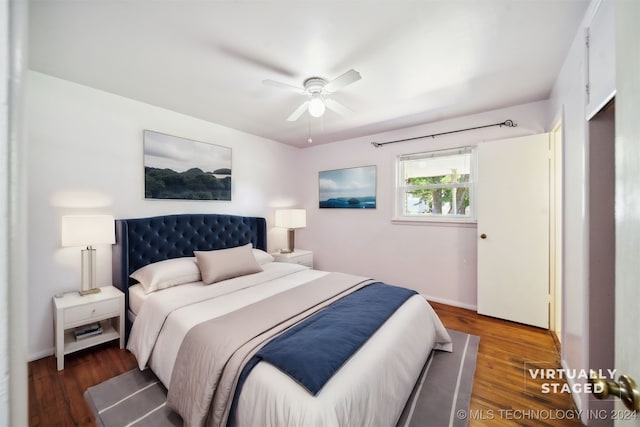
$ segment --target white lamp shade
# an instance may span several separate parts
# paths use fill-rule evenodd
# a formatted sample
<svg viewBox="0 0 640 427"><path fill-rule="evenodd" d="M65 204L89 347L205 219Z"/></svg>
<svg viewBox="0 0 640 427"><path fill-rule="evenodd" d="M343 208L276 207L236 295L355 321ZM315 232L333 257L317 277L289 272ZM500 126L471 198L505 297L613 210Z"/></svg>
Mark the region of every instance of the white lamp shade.
<svg viewBox="0 0 640 427"><path fill-rule="evenodd" d="M306 227L306 209L282 209L280 210L276 210L275 219L275 226L289 229L302 228Z"/></svg>
<svg viewBox="0 0 640 427"><path fill-rule="evenodd" d="M61 238L62 247L88 246L96 244L115 244L115 227L113 215L69 215L62 217Z"/></svg>

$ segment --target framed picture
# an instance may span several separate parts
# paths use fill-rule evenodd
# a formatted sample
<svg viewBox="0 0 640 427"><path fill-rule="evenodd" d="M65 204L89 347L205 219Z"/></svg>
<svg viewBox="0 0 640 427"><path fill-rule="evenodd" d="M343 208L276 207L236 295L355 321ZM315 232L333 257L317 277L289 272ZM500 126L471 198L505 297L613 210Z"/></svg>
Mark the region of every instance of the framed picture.
<svg viewBox="0 0 640 427"><path fill-rule="evenodd" d="M150 199L222 200L227 201L231 200L232 171L231 148L192 140L147 130L144 130L144 158L145 198Z"/></svg>
<svg viewBox="0 0 640 427"><path fill-rule="evenodd" d="M319 172L319 208L376 209L376 166L364 166L351 168L323 171Z"/></svg>

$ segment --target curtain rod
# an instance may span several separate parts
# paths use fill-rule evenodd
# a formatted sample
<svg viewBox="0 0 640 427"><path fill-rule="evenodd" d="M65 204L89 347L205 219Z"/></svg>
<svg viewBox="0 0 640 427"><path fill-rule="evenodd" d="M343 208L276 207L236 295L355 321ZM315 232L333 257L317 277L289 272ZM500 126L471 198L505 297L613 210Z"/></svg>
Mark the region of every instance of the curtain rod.
<svg viewBox="0 0 640 427"><path fill-rule="evenodd" d="M392 141L384 142L380 143L373 141L371 143L374 147L378 148L384 145L396 143L409 141L419 139L440 136L460 132L467 131L496 126L517 127L516 123L509 119L504 121L504 122L486 125L462 129L439 133L428 135L414 137Z"/></svg>

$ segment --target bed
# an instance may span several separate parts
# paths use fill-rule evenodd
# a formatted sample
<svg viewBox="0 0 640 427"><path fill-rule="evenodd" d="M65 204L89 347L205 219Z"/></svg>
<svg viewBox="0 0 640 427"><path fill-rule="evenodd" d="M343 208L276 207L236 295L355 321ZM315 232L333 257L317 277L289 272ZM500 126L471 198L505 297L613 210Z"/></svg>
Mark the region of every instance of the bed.
<svg viewBox="0 0 640 427"><path fill-rule="evenodd" d="M295 264L277 263L267 252L265 218L210 214L184 214L116 220L116 243L113 248L113 282L125 295L128 348L136 356L140 369L151 369L168 390L168 404L182 416L185 425L281 426L286 425L395 425L431 351L451 349L451 341L442 324L424 298L413 292L379 283L365 277L315 270ZM350 327L338 327L352 337L351 324L355 329L380 319L358 346L342 356L335 370L324 374L324 381L310 387L295 369L315 370L328 364L322 351L301 341L284 341L297 329L322 328L320 318L342 304L342 315L351 317ZM172 263L171 272L180 270L182 283L156 289L147 283L151 269L157 278L158 266ZM271 354L286 350L288 359L293 348L307 351L291 372L270 359L266 350L279 345ZM372 299L358 300L366 292L392 292L400 298L390 310L388 319L381 314L385 309ZM225 275L236 264L251 265L248 273ZM193 262L202 275L192 278ZM378 297L386 305L396 297Z"/></svg>

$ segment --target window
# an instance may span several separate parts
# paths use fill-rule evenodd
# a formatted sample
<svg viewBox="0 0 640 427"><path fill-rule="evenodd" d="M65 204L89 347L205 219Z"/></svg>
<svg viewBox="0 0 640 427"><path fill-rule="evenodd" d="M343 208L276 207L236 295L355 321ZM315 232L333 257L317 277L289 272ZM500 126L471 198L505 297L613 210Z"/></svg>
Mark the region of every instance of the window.
<svg viewBox="0 0 640 427"><path fill-rule="evenodd" d="M465 221L474 220L474 166L475 162L474 153L471 147L456 149L430 152L399 156L397 160L398 180L397 187L397 220L412 220L419 219L426 220Z"/></svg>

